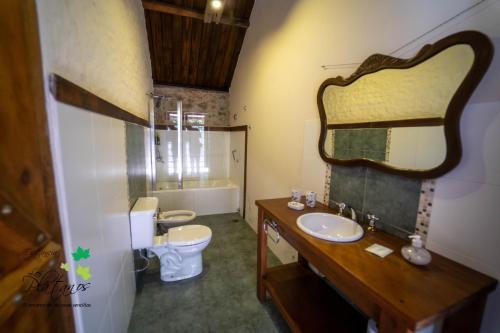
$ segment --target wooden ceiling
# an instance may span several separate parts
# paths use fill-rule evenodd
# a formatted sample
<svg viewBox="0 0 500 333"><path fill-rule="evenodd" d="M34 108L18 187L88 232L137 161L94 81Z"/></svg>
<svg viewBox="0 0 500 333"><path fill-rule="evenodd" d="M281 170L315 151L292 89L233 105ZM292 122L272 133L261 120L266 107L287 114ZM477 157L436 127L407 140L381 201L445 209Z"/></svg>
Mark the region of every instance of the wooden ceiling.
<svg viewBox="0 0 500 333"><path fill-rule="evenodd" d="M254 4L254 0L226 0L222 17L220 24L210 23L204 23L203 17L208 0L143 0L144 7L154 83L159 84L228 91L230 86L248 24L248 20Z"/></svg>

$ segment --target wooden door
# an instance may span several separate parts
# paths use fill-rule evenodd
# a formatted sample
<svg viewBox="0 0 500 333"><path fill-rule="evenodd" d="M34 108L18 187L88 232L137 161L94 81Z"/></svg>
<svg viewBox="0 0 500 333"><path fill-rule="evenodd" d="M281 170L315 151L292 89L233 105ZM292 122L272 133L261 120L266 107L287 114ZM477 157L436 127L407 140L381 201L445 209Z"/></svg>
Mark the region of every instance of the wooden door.
<svg viewBox="0 0 500 333"><path fill-rule="evenodd" d="M43 77L35 0L1 0L0 5L0 181L0 332L73 332L74 328L70 297L60 293L60 287L67 284L66 272L59 268L64 259L60 226L58 214L45 108Z"/></svg>

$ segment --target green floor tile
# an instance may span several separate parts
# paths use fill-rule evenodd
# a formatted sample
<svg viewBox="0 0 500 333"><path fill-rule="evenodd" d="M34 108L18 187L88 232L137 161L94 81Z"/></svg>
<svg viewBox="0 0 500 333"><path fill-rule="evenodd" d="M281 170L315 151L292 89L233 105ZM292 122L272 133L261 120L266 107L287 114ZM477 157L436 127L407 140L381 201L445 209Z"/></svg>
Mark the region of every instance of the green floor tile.
<svg viewBox="0 0 500 333"><path fill-rule="evenodd" d="M158 263L156 259L152 260L141 292L137 294L129 327L129 332L169 332L238 333L281 333L290 331L280 314L270 301L261 306L256 297L256 266L257 240L255 232L236 214L221 214L197 217L192 224L201 224L210 227L213 233L211 244L203 251L204 271L201 276L173 283L165 283L160 280ZM269 251L268 260L270 267L279 264L279 260Z"/></svg>

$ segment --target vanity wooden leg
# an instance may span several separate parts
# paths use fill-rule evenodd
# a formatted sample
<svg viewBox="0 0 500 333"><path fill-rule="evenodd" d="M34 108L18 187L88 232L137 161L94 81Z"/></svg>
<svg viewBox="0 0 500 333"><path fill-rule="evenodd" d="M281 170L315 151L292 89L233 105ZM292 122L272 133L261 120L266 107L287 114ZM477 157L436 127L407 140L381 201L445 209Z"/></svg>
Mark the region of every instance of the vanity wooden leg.
<svg viewBox="0 0 500 333"><path fill-rule="evenodd" d="M266 298L266 292L264 284L263 279L266 274L267 266L267 236L264 230L264 214L263 210L259 208L258 213L258 236L257 259L257 297L262 304Z"/></svg>
<svg viewBox="0 0 500 333"><path fill-rule="evenodd" d="M442 329L442 333L462 332L473 333L480 332L481 323L485 306L487 299L487 295L483 295L472 301L467 305L461 309L446 318L444 321Z"/></svg>
<svg viewBox="0 0 500 333"><path fill-rule="evenodd" d="M385 311L381 313L379 320L379 333L414 333L414 330L408 328L406 324L401 320L394 316L393 316Z"/></svg>

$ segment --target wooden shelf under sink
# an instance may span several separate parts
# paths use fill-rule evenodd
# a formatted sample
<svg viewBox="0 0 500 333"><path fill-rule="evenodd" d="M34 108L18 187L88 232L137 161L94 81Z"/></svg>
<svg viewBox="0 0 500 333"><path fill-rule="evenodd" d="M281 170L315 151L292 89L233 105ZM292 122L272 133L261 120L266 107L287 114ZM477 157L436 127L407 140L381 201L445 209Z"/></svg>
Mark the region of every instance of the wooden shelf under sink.
<svg viewBox="0 0 500 333"><path fill-rule="evenodd" d="M313 332L317 333L324 332L349 333L366 332L367 320L345 300L330 287L327 283L308 268L296 263L272 267L267 270L264 280L264 284L273 301L288 323L293 332Z"/></svg>
<svg viewBox="0 0 500 333"><path fill-rule="evenodd" d="M468 332L479 333L482 315L488 294L496 288L497 280L434 253L432 263L423 267L409 264L398 252L408 242L381 231L366 233L359 241L348 243L327 242L304 233L297 225L297 218L303 214L316 212L337 213L319 202L314 208L307 207L302 211L291 210L287 206L288 198L256 200L258 208L257 297L262 304L268 292L294 332L357 332L352 328L341 329L336 327L346 322L342 319L350 316L349 303L355 305L364 315L377 321L380 333L409 333L442 321L442 333ZM297 250L300 268L298 264L267 268L267 235L265 225L272 221L273 227L285 241ZM394 249L394 254L382 259L364 250L375 243ZM317 267L344 297L350 301L345 301L320 278L310 271L307 262ZM349 323L357 323L356 318Z"/></svg>

